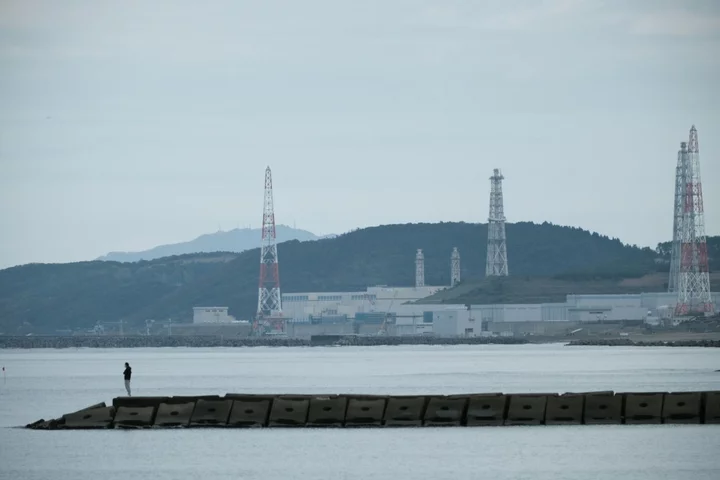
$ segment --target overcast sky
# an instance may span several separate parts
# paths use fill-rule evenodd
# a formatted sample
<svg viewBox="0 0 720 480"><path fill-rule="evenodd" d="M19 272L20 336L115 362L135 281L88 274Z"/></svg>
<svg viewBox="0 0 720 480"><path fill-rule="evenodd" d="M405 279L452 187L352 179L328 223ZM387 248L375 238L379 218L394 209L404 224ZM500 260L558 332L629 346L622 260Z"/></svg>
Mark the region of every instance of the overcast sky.
<svg viewBox="0 0 720 480"><path fill-rule="evenodd" d="M1 0L0 5L0 268L30 262L63 262L91 259L113 250L131 251L192 239L200 234L243 226L261 226L264 168L272 166L277 221L321 234L340 233L359 227L393 223L452 221L486 222L490 181L493 167L503 169L507 221L544 221L581 227L646 247L671 238L674 173L678 147L693 123L698 126L708 234L720 234L720 2L713 0L570 1L344 0L187 1L177 0Z"/></svg>

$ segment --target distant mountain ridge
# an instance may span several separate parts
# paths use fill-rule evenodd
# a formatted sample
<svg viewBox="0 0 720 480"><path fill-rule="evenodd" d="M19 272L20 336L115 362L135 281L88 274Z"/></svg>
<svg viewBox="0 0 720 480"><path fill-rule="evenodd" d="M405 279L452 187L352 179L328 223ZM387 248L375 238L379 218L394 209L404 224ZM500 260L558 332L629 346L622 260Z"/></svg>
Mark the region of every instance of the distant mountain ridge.
<svg viewBox="0 0 720 480"><path fill-rule="evenodd" d="M186 254L224 252L235 252L239 253L251 249L256 248L261 244L261 228L238 228L227 231L219 231L214 233L202 235L190 241L158 246L147 250L136 252L111 252L95 259L101 261L134 262L142 260L152 260L160 258ZM291 240L308 241L334 237L335 235L318 236L311 232L282 225L276 225L276 232L277 242L280 243Z"/></svg>

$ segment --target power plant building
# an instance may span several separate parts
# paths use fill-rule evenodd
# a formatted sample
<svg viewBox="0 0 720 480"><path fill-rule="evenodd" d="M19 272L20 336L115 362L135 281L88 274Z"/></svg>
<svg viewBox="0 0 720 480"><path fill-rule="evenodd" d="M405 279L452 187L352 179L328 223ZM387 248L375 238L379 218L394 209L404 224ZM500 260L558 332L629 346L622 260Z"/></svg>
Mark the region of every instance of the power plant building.
<svg viewBox="0 0 720 480"><path fill-rule="evenodd" d="M623 322L630 324L652 323L672 312L676 299L675 293L656 293L603 295L567 295L565 303L459 305L437 304L417 304L413 302L448 287L381 287L369 287L365 292L291 293L282 295L285 315L289 318L288 335L302 337L317 334L349 334L370 335L379 333L382 322L388 323L387 332L392 335L478 336L496 334L553 334L565 331L576 324ZM720 294L714 292L713 299L716 308L720 305Z"/></svg>
<svg viewBox="0 0 720 480"><path fill-rule="evenodd" d="M377 286L367 288L366 291L342 292L287 293L282 295L283 314L294 322L304 322L311 323L314 318L338 316L349 318L353 318L358 314L383 313L388 312L407 311L407 306L401 308L404 304L422 299L449 287L435 287L431 286L417 287L398 287ZM424 306L417 305L413 310L422 311Z"/></svg>
<svg viewBox="0 0 720 480"><path fill-rule="evenodd" d="M211 323L215 324L222 323L231 323L235 321L234 317L228 314L228 307L219 307L215 306L205 307L193 307L193 324L206 324Z"/></svg>

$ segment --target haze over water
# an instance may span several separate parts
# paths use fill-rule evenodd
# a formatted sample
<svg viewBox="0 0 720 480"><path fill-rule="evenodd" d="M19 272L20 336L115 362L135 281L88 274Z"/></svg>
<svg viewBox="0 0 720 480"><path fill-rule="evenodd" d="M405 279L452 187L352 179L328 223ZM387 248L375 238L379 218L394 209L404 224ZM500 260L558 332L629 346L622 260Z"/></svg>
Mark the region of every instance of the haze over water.
<svg viewBox="0 0 720 480"><path fill-rule="evenodd" d="M177 395L222 394L229 392L271 393L359 393L444 394L470 392L555 392L601 390L630 391L720 390L720 356L715 348L564 347L560 345L446 346L310 348L1 350L0 363L6 367L7 380L0 387L0 479L175 479L180 478L233 479L478 479L716 479L720 466L716 451L720 441L720 426L676 425L337 430L327 429L230 430L104 431L34 431L10 428L42 418L52 418L124 394L121 372L125 360L132 364L134 395Z"/></svg>

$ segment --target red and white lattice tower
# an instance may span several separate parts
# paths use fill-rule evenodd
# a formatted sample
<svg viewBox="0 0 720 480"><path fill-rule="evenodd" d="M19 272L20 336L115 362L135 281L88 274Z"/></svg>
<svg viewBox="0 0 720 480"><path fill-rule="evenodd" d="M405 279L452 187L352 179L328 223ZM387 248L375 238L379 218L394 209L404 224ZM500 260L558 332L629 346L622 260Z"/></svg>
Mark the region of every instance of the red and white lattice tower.
<svg viewBox="0 0 720 480"><path fill-rule="evenodd" d="M699 158L698 135L694 124L690 131L688 147L687 162L685 169L685 183L683 199L683 209L680 245L680 256L678 282L678 300L675 311L676 316L699 314L711 315L714 310L710 289L708 256L704 223L704 212Z"/></svg>
<svg viewBox="0 0 720 480"><path fill-rule="evenodd" d="M261 250L259 288L256 327L278 331L284 330L283 326L279 271L278 255L277 251L271 169L268 165L265 172L265 184Z"/></svg>

